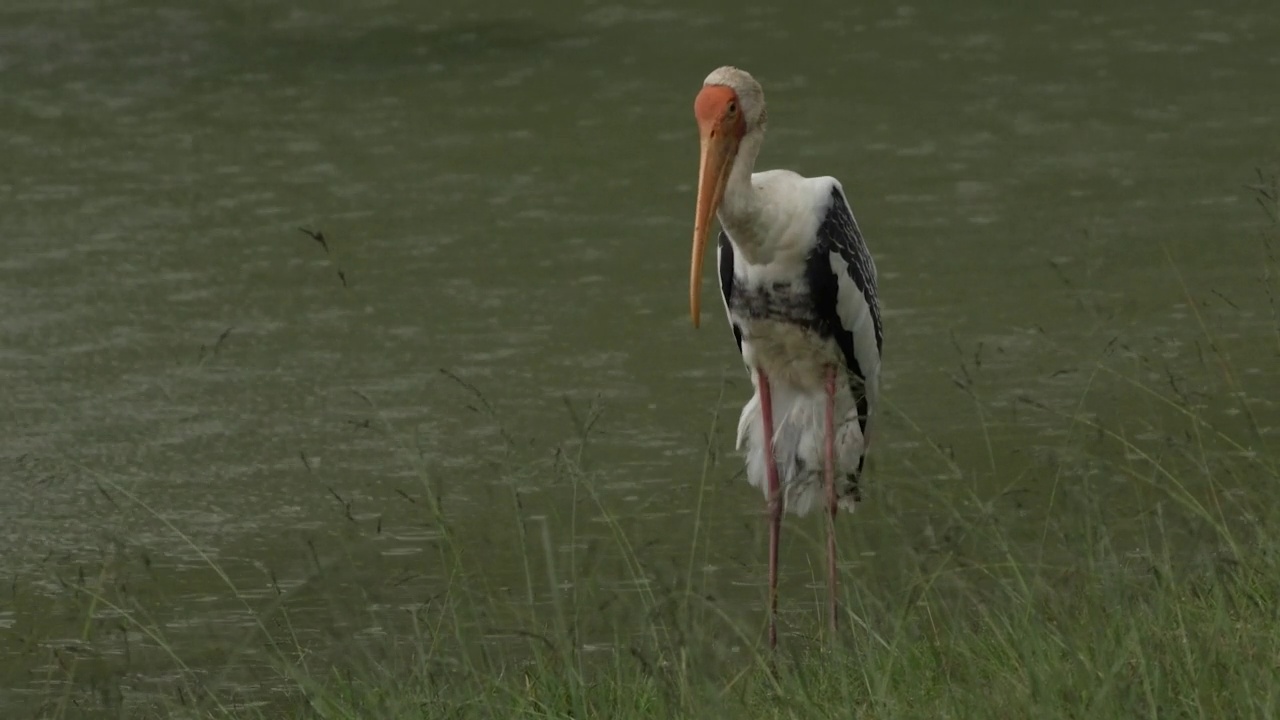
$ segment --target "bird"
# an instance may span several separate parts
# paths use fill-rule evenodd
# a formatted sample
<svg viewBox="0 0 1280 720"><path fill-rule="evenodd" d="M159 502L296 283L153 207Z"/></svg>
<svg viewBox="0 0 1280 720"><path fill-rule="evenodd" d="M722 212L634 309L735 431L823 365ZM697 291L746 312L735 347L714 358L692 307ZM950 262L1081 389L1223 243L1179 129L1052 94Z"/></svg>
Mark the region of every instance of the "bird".
<svg viewBox="0 0 1280 720"><path fill-rule="evenodd" d="M879 395L883 337L876 268L840 181L833 177L806 177L788 170L754 171L768 121L762 86L747 71L725 65L708 74L693 106L700 136L700 156L690 274L690 314L695 329L700 326L703 258L713 215L720 223L716 254L720 288L729 325L755 390L739 416L736 448L744 454L748 481L765 493L769 523L769 648L777 646L778 549L783 511L801 517L821 505L827 514L828 622L833 637L838 628L835 522L838 508L852 512L861 498L859 483L868 453Z"/></svg>

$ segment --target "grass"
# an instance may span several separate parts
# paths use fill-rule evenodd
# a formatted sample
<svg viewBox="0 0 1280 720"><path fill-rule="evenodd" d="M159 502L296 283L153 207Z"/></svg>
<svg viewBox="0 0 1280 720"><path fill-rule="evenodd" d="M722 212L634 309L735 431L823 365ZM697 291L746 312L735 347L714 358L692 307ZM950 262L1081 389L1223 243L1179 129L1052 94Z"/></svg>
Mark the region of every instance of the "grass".
<svg viewBox="0 0 1280 720"><path fill-rule="evenodd" d="M300 678L296 716L332 718L689 717L761 718L858 717L1208 717L1274 717L1280 709L1280 622L1275 605L1280 577L1266 551L1245 562L1233 562L1215 573L1186 576L1167 556L1138 574L1107 555L1047 574L1014 561L1004 568L980 568L969 594L939 591L935 578L922 578L920 587L902 597L864 597L850 609L850 630L837 645L788 636L781 655L772 664L755 649L720 658L706 651L734 634L710 624L678 644L608 654L592 661L556 642L534 643L527 663L451 665L426 645L405 665L368 667L360 674ZM213 717L266 717L266 712L225 712ZM860 622L875 617L878 627Z"/></svg>
<svg viewBox="0 0 1280 720"><path fill-rule="evenodd" d="M934 718L1275 717L1280 712L1280 507L1272 501L1280 482L1275 460L1218 431L1195 407L1117 374L1116 380L1147 396L1182 424L1177 446L1140 444L1085 413L1060 414L1060 423L1092 442L1090 455L1036 481L1051 484L1055 512L1029 537L977 493L938 489L927 504L947 504L947 528L933 544L903 546L893 563L866 563L842 578L844 632L826 638L816 612L788 613L780 653L771 658L762 646L759 610L736 614L706 596L694 570L699 548L715 530L695 526L689 556L672 561L669 581L653 583L654 565L633 536L636 531L594 494L592 476L582 463L585 440L561 453L553 470L605 520L623 573L640 589L599 618L593 608L616 578L583 576L580 563L564 563L549 522L523 518L514 499L526 588L503 595L479 570L483 551L455 537L437 498L424 505L444 532L437 559L450 581L432 601L393 621L353 607L395 630L379 641L328 647L304 640L293 630L286 599L266 604L243 600L256 625L245 645L264 646L273 685L289 690L247 700L217 687L167 643L163 628L104 577L83 579L77 589L88 601L82 639L92 636L90 618L107 610L168 656L175 676L165 695L126 705L122 694L92 706L65 686L46 701L39 717L121 716L246 720L260 718L809 718L813 717ZM1093 478L1101 466L1153 499L1135 514L1117 513ZM102 492L158 518L129 488L100 477ZM906 514L886 517L871 532L915 533ZM241 592L213 558L204 560L232 595ZM703 498L713 462L707 462L695 497ZM166 523L172 535L199 551L178 527ZM351 593L318 579L318 592Z"/></svg>
<svg viewBox="0 0 1280 720"><path fill-rule="evenodd" d="M263 602L237 587L230 572L121 483L95 475L102 494L164 524L171 535L197 553L227 594L241 602L253 625L226 655L226 668L260 662L249 674L264 690L247 696L184 658L150 608L113 579L112 563L67 585L80 601L79 643L90 644L104 615L172 669L163 686L135 696L92 683L93 662L81 656L59 657L37 717L173 717L205 720L491 718L1268 718L1280 716L1280 461L1274 432L1273 403L1249 401L1229 358L1183 286L1212 358L1195 388L1186 377L1156 386L1166 371L1132 352L1099 362L1083 383L1081 402L1067 411L1023 396L1019 406L1053 427L1062 445L1028 477L1002 479L986 421L974 441L984 448L974 469L918 433L952 483L939 483L935 472L902 484L915 502L894 502L855 527L862 548L874 537L894 551L871 560L847 559L841 588L843 631L835 638L825 634L815 602L791 596L779 653L764 651L761 611L719 601L699 568L714 556L706 506L723 428L714 417L700 480L689 494L692 521L687 551L649 550L642 528L596 493L600 473L589 467L587 448L597 413L569 407L580 436L545 467L571 495L571 517L540 516L527 510L517 485L510 487L512 541L501 547L520 569L524 587L503 588L483 571L492 548L467 541L446 513L429 470L396 427L381 427L421 477L422 508L440 537L433 560L440 571L429 600L408 609L374 610L375 601L320 560L308 583ZM374 639L314 639L299 631L290 599L298 595L358 598L335 611L384 631ZM578 556L582 506L603 526L612 563ZM1089 396L1101 387L1131 413L1105 422ZM986 418L968 369L959 385ZM1038 488L1030 511L1015 498L1023 485ZM1274 264L1268 243L1264 282L1270 300ZM1276 205L1274 181L1259 193ZM894 414L904 432L913 431L908 417Z"/></svg>

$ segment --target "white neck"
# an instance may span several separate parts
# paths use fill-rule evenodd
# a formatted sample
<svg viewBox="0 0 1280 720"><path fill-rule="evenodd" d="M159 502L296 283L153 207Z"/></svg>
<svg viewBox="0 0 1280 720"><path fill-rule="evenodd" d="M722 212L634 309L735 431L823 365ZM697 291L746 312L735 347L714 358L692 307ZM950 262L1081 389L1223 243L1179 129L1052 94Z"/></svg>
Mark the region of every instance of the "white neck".
<svg viewBox="0 0 1280 720"><path fill-rule="evenodd" d="M726 185L717 215L722 225L742 252L744 259L753 264L766 264L775 252L771 246L765 205L751 181L755 163L765 136L762 128L758 128L745 135L742 139Z"/></svg>

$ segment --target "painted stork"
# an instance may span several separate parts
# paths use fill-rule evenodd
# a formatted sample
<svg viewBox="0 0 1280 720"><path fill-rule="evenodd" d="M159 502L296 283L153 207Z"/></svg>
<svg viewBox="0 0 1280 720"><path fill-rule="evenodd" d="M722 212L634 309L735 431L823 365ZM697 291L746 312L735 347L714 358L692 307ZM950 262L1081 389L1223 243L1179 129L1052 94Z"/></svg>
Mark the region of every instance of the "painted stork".
<svg viewBox="0 0 1280 720"><path fill-rule="evenodd" d="M786 170L753 171L765 135L766 111L761 85L748 73L733 67L719 67L708 76L693 105L702 142L690 279L691 316L695 328L700 324L700 285L704 250L713 214L721 221L717 255L722 297L735 339L754 386L754 394L741 413L736 446L745 453L748 480L765 492L770 525L769 558L769 648L776 647L778 547L783 509L802 516L824 501L827 514L828 617L832 631L837 628L835 515L839 506L851 512L860 497L858 484L868 448L879 388L882 336L875 267L839 181L831 177L808 178Z"/></svg>

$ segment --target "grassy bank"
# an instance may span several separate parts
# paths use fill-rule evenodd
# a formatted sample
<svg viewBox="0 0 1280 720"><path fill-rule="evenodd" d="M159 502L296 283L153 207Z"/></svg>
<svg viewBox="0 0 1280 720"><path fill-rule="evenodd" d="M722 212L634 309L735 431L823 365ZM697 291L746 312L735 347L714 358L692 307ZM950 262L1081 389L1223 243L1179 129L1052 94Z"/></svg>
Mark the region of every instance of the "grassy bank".
<svg viewBox="0 0 1280 720"><path fill-rule="evenodd" d="M878 509L853 521L862 537L886 538L892 552L868 559L850 552L841 581L843 629L834 639L823 632L817 590L785 582L783 636L775 656L764 650L762 611L718 598L694 566L708 563L717 528L704 527L709 483L724 433L713 423L701 480L673 501L691 505L688 550L650 549L655 532L596 494L609 469L589 469L583 459L593 418L574 419L583 434L542 468L571 493L572 517L541 518L526 509L514 484L508 517L515 542L496 545L466 541L435 495L436 482L395 426L382 428L421 475L416 505L433 531L424 600L408 607L386 603L318 559L309 581L263 602L242 592L225 569L126 487L99 476L98 487L113 503L153 517L243 604L251 627L214 663L194 663L172 645L154 606L135 600L109 567L66 583L84 617L80 641L87 648L104 618L172 671L144 689L95 685L89 653L51 652L49 694L36 717L178 717L205 720L409 718L1268 718L1280 716L1280 452L1275 399L1250 397L1224 349L1185 292L1205 338L1195 379L1133 351L1116 351L1088 370L1078 404L1068 409L1020 396L1017 409L1046 423L1044 454L1007 478L995 461L985 417L992 406L964 369L955 383L973 397L990 464L965 468L903 415L891 412L899 437L913 435L944 474L900 462L897 477L875 476ZM344 623L378 632L317 638L298 631L297 598L334 604ZM564 560L588 519L602 527L613 563ZM495 551L509 554L507 566L523 568L523 583L509 588L485 572ZM1263 340L1280 351L1280 312L1272 292L1274 260L1267 260L1265 287L1276 332ZM790 524L815 558L821 554L811 521ZM756 576L762 564L726 570L736 578Z"/></svg>
<svg viewBox="0 0 1280 720"><path fill-rule="evenodd" d="M765 649L760 604L720 601L694 571L719 529L705 528L702 504L694 511L688 552L646 549L653 532L595 495L602 471L585 469L581 444L567 446L546 469L585 501L591 520L601 523L617 564L566 563L562 548L580 544L574 530L589 518L532 517L514 496L510 518L520 541L499 548L462 540L435 498L424 467L420 507L440 533L425 563L437 567L424 602L393 607L321 562L307 583L266 601L250 599L215 559L201 555L232 597L241 598L252 626L211 661L173 647L154 601L138 600L110 568L68 584L83 612L82 651L55 647L49 695L35 717L173 717L206 720L409 718L1135 718L1267 718L1280 716L1280 507L1273 401L1245 401L1227 388L1191 388L1171 395L1115 374L1114 383L1150 401L1142 415L1106 423L1094 412L1063 413L1024 398L1024 411L1050 417L1063 428L1061 448L1012 486L1038 490L1025 504L1014 492L978 491L1002 484L966 480L987 471L958 467L941 447L930 451L954 472L954 481L895 479L929 511L919 515L881 490L882 509L852 519L862 549L870 538L886 539L893 553L868 559L846 554L841 588L843 628L828 638L820 619L821 588L784 578L782 646L772 658ZM131 681L127 667L94 678L93 640L117 631L134 636L132 651L172 670L160 681L150 669ZM329 602L343 625L377 629L374 634L307 635L300 627L322 625L294 608ZM170 535L196 553L203 551L125 487L100 477L100 491L166 525ZM502 587L486 572L492 552L509 552L524 569L522 587ZM790 520L790 540L820 558L819 523ZM698 504L715 492L705 474L687 497ZM732 567L730 583L756 578L758 568ZM1211 390L1223 400L1208 408L1191 400Z"/></svg>
<svg viewBox="0 0 1280 720"><path fill-rule="evenodd" d="M297 677L298 696L291 707L211 713L215 717L416 718L682 717L697 718L921 717L995 718L1274 717L1280 712L1280 622L1276 605L1280 584L1273 547L1266 545L1207 574L1187 576L1170 557L1136 573L1115 556L1078 569L1037 570L1014 561L1004 568L971 568L977 577L969 602L933 590L927 577L913 593L883 598L864 588L846 620L849 630L834 647L799 634L788 635L774 664L762 656L758 643L735 653L715 649L738 638L712 624L674 644L643 649L623 643L605 652L568 651L562 643L536 641L524 663L476 662L459 666L426 645L408 662Z"/></svg>
<svg viewBox="0 0 1280 720"><path fill-rule="evenodd" d="M1099 529L1100 546L1077 564L1046 567L1012 554L1003 565L943 568L893 592L863 586L846 595L845 634L832 644L821 639L819 622L792 626L774 663L764 655L755 630L729 627L707 607L665 621L642 642L629 636L602 650L573 649L572 632L559 637L554 623L529 645L526 661L513 663L474 657L460 665L427 642L406 663L367 666L349 676L327 675L299 678L298 716L334 718L507 717L687 717L691 718L924 717L994 718L1275 717L1280 711L1280 568L1276 564L1280 549L1273 536L1260 535L1204 564L1169 554L1134 558L1106 544L1106 529ZM228 717L268 716L249 711Z"/></svg>
<svg viewBox="0 0 1280 720"><path fill-rule="evenodd" d="M927 591L880 629L858 628L835 649L792 638L771 671L765 659L753 656L707 664L699 651L675 648L649 659L620 655L593 661L552 652L540 654L528 667L441 669L428 660L418 666L356 678L319 680L300 716L349 718L494 717L685 717L696 718L921 717L1002 718L1275 717L1280 710L1280 630L1274 605L1275 574L1176 584L1155 580L1146 588L1108 581L1067 591L1040 584L1004 586L1001 597L962 611L931 598ZM257 717L258 713L230 713L234 717Z"/></svg>
<svg viewBox="0 0 1280 720"><path fill-rule="evenodd" d="M244 643L268 649L263 684L274 691L249 694L223 691L166 645L164 632L109 593L88 590L98 611L110 607L171 655L176 680L147 710L114 705L120 717L257 718L881 718L1221 718L1280 716L1280 507L1273 500L1280 485L1273 457L1246 448L1173 397L1158 400L1183 426L1163 439L1160 453L1082 415L1062 418L1090 441L1086 465L1113 473L1117 482L1147 490L1151 503L1134 516L1115 511L1077 463L1035 481L1053 485L1053 509L1031 534L994 510L988 498L956 498L956 489L940 490L929 504L949 504L948 539L903 549L897 558L848 569L842 579L843 632L827 638L813 597L791 595L782 640L776 657L765 652L759 609L734 614L688 577L645 584L622 600L603 589L617 578L593 578L559 565L548 523L521 525L527 587L502 593L479 571L489 550L455 541L444 514L434 514L445 534L437 560L453 579L426 603L394 620L354 605L351 610L390 630L381 639L319 644L298 639L284 604L256 606L258 629ZM598 503L628 573L636 580L654 573L632 529ZM56 695L46 707L45 717L99 716ZM555 469L590 495L590 478L567 454ZM887 517L875 532L915 533L907 517ZM350 594L336 584L316 591ZM1269 445L1254 425L1255 446Z"/></svg>

